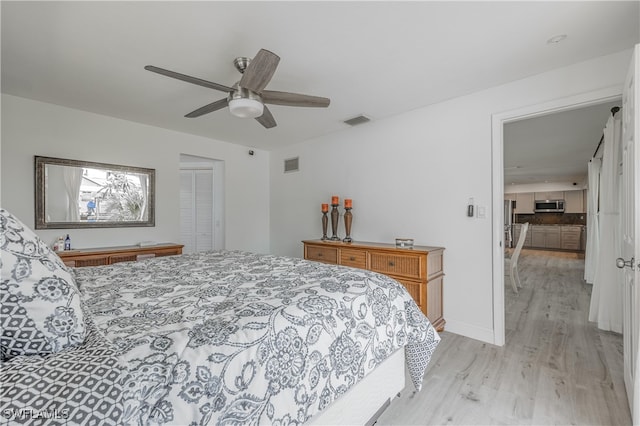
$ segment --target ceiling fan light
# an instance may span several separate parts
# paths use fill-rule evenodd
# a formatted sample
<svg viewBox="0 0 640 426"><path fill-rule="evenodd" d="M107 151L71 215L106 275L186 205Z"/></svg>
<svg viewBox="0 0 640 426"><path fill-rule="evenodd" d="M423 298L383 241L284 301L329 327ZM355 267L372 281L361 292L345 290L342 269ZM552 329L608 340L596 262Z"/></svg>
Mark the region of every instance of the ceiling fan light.
<svg viewBox="0 0 640 426"><path fill-rule="evenodd" d="M264 108L264 105L260 101L253 99L239 98L241 99L233 99L228 102L230 113L235 116L241 118L256 118L262 116Z"/></svg>

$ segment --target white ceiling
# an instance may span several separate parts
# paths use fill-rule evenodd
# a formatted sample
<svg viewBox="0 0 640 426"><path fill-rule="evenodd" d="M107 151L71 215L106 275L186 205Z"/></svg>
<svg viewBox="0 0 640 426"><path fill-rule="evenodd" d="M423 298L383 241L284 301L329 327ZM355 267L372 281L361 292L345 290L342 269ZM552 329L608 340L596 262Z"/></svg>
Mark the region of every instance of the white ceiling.
<svg viewBox="0 0 640 426"><path fill-rule="evenodd" d="M150 2L17 2L1 1L2 92L23 97L253 147L270 150L349 127L343 121L363 113L376 121L427 105L581 61L627 49L640 41L640 2L627 2L478 2L308 2ZM232 63L235 56L252 56L262 47L279 54L281 62L267 89L287 91L329 97L332 104L326 109L269 106L279 126L268 130L252 119L235 118L225 109L192 120L182 117L194 109L224 97L224 93L161 76L142 69L149 64L230 86L240 78ZM522 150L505 164L522 165L537 151ZM557 44L547 44L548 38L567 33L567 40ZM600 134L580 136L592 146ZM558 156L550 152L544 163ZM544 139L535 135L536 144Z"/></svg>
<svg viewBox="0 0 640 426"><path fill-rule="evenodd" d="M550 182L557 183L584 183L586 179L588 161L595 155L607 121L612 113L611 108L621 105L621 101L615 101L509 123L504 125L504 185L535 184ZM602 155L602 146L597 153Z"/></svg>

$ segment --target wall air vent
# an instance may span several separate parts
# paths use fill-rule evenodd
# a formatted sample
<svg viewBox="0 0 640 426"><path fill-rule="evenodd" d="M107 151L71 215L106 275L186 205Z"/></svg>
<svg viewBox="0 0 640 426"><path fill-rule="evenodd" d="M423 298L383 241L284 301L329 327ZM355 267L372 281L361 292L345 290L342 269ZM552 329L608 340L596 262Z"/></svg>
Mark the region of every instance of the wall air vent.
<svg viewBox="0 0 640 426"><path fill-rule="evenodd" d="M295 157L293 158L285 159L284 162L284 172L286 173L299 171L299 157Z"/></svg>
<svg viewBox="0 0 640 426"><path fill-rule="evenodd" d="M360 115L344 121L344 123L353 126L366 123L372 120L364 115Z"/></svg>

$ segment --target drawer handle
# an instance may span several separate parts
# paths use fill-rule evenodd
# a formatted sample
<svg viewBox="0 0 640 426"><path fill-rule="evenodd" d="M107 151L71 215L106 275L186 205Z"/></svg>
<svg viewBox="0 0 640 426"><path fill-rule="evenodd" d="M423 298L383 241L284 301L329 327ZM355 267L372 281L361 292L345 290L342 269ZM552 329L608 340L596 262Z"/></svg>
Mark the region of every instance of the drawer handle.
<svg viewBox="0 0 640 426"><path fill-rule="evenodd" d="M322 253L318 253L317 255L318 257L322 257L324 255Z"/></svg>
<svg viewBox="0 0 640 426"><path fill-rule="evenodd" d="M348 259L351 261L355 261L356 259L356 258L352 256Z"/></svg>
<svg viewBox="0 0 640 426"><path fill-rule="evenodd" d="M395 266L395 263L391 261L389 261L389 266L391 267Z"/></svg>

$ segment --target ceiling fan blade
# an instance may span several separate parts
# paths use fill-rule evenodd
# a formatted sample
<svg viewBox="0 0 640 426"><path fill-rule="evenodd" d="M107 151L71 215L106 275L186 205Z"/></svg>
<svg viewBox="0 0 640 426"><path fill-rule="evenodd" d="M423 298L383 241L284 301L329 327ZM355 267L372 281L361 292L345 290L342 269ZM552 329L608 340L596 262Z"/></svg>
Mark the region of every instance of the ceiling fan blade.
<svg viewBox="0 0 640 426"><path fill-rule="evenodd" d="M280 57L273 53L262 48L251 61L244 72L239 84L242 87L250 90L259 93L264 89L271 79L279 63Z"/></svg>
<svg viewBox="0 0 640 426"><path fill-rule="evenodd" d="M231 92L233 89L227 86L204 80L172 71L150 65L146 65L143 69L153 72L190 83L217 90L225 92Z"/></svg>
<svg viewBox="0 0 640 426"><path fill-rule="evenodd" d="M273 116L269 110L266 106L264 106L263 115L255 119L266 128L272 128L276 126L277 125L275 120Z"/></svg>
<svg viewBox="0 0 640 426"><path fill-rule="evenodd" d="M205 114L219 110L227 106L228 104L228 98L224 98L204 106L193 111L184 116L190 118L200 117Z"/></svg>
<svg viewBox="0 0 640 426"><path fill-rule="evenodd" d="M313 96L287 92L274 91L270 91L263 91L261 95L264 103L279 105L301 107L328 107L330 103L330 99L322 97Z"/></svg>

